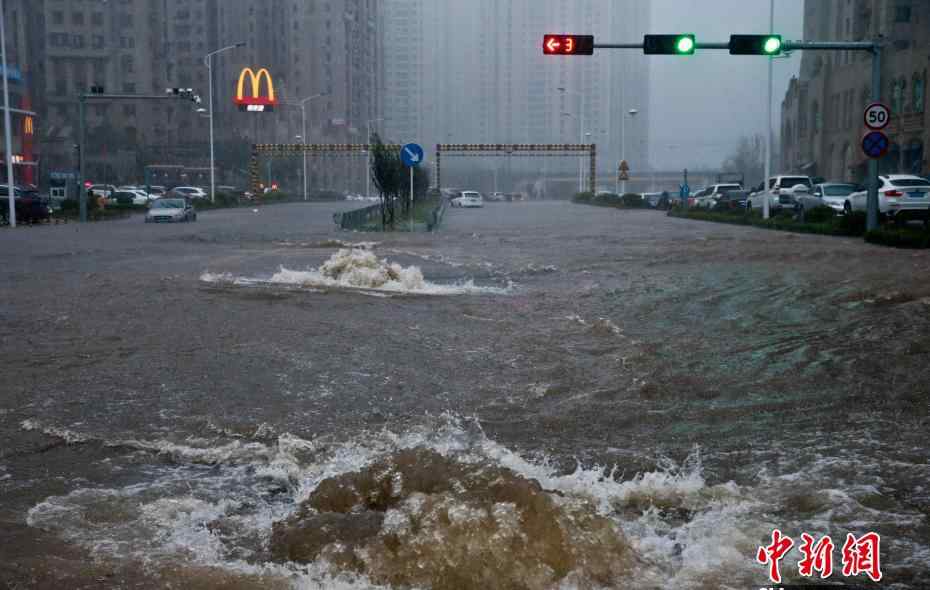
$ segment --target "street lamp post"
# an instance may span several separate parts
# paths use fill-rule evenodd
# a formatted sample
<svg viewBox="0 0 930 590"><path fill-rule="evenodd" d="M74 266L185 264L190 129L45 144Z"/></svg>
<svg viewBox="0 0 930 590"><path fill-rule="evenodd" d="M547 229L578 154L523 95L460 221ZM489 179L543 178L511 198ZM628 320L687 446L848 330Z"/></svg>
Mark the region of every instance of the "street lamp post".
<svg viewBox="0 0 930 590"><path fill-rule="evenodd" d="M633 119L639 111L636 109L630 109L628 113L623 113L621 120L621 139L622 143L621 150L621 159L626 161L626 122L627 114ZM617 189L619 194L626 194L627 190L627 182L625 179Z"/></svg>
<svg viewBox="0 0 930 590"><path fill-rule="evenodd" d="M370 199L370 181L371 177L370 160L371 130L371 123L380 121L384 121L384 118L376 118L367 121L367 132L366 141L368 148L366 151L366 197Z"/></svg>
<svg viewBox="0 0 930 590"><path fill-rule="evenodd" d="M214 107L213 90L212 59L214 55L240 47L244 47L247 43L241 42L217 50L207 54L204 58L204 63L208 70L209 98L210 155L211 201L215 203L215 161L214 138Z"/></svg>
<svg viewBox="0 0 930 590"><path fill-rule="evenodd" d="M328 93L319 93L303 99L298 102L298 106L301 108L302 120L302 140L305 144L308 143L307 125L306 118L306 104L315 99L328 95ZM308 192L308 169L307 152L303 150L303 194L305 202L309 199Z"/></svg>
<svg viewBox="0 0 930 590"><path fill-rule="evenodd" d="M9 209L8 220L11 227L15 227L16 223L15 200L15 183L13 165L11 120L9 98L8 75L8 68L6 56L5 29L5 8L3 0L0 0L0 47L3 69L3 89L5 137L5 152L8 188L8 205Z"/></svg>
<svg viewBox="0 0 930 590"><path fill-rule="evenodd" d="M579 102L579 131L580 143L584 143L584 116L583 93L571 90L564 87L559 87L556 89L564 94L573 94L578 96ZM579 192L584 192L583 179L583 159L579 159Z"/></svg>

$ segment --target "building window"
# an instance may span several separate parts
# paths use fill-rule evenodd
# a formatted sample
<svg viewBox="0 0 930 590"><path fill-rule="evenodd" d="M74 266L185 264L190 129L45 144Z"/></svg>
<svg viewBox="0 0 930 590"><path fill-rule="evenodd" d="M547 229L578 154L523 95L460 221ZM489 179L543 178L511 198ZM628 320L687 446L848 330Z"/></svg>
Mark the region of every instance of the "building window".
<svg viewBox="0 0 930 590"><path fill-rule="evenodd" d="M92 35L92 48L96 49L100 49L104 48L105 44L105 38L101 35Z"/></svg>
<svg viewBox="0 0 930 590"><path fill-rule="evenodd" d="M84 25L84 12L73 12L72 15L72 25Z"/></svg>
<svg viewBox="0 0 930 590"><path fill-rule="evenodd" d="M903 5L899 4L895 9L895 23L911 23L912 11L911 6L906 4Z"/></svg>
<svg viewBox="0 0 930 590"><path fill-rule="evenodd" d="M64 16L62 11L52 11L52 23L56 25L61 25L64 21Z"/></svg>
<svg viewBox="0 0 930 590"><path fill-rule="evenodd" d="M136 91L136 84L134 83L124 83L123 86L123 92L127 94L134 94Z"/></svg>
<svg viewBox="0 0 930 590"><path fill-rule="evenodd" d="M134 117L136 114L136 106L131 104L124 104L123 107L123 112L124 116L129 117Z"/></svg>
<svg viewBox="0 0 930 590"><path fill-rule="evenodd" d="M103 13L98 12L94 12L91 17L91 21L92 25L97 26L101 26L104 24L104 20Z"/></svg>
<svg viewBox="0 0 930 590"><path fill-rule="evenodd" d="M925 88L926 80L925 76L915 75L913 83L912 100L912 110L916 113L924 113L925 97Z"/></svg>
<svg viewBox="0 0 930 590"><path fill-rule="evenodd" d="M904 95L906 84L905 80L896 80L892 82L892 103L891 105L892 113L900 115L903 111L904 103Z"/></svg>

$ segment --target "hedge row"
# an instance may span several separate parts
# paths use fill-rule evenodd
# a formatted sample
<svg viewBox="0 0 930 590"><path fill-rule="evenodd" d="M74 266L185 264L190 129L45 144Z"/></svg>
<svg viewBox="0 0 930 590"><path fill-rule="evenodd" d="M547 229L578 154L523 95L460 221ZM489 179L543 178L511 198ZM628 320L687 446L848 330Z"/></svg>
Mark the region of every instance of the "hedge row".
<svg viewBox="0 0 930 590"><path fill-rule="evenodd" d="M675 208L669 211L668 215L675 217L750 226L777 230L826 235L859 237L865 235L866 223L866 216L864 212L855 212L851 215L845 216L834 215L832 210L825 207L807 212L804 223L788 215L776 215L766 220L758 212L747 212L741 209L726 212ZM818 209L827 209L829 213Z"/></svg>
<svg viewBox="0 0 930 590"><path fill-rule="evenodd" d="M618 208L645 208L646 204L641 195L634 193L627 193L622 196L614 193L604 193L594 194L590 192L581 192L574 195L572 201L576 203Z"/></svg>

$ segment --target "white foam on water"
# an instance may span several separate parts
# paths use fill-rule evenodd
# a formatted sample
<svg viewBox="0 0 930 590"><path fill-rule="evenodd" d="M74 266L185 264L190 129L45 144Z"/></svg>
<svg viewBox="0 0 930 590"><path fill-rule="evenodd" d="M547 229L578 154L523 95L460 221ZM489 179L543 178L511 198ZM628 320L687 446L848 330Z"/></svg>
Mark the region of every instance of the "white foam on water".
<svg viewBox="0 0 930 590"><path fill-rule="evenodd" d="M773 522L772 509L777 500L771 490L780 490L775 477L761 476L759 486L739 486L732 482L708 484L699 449L695 449L682 463L660 460L655 470L624 477L602 466L578 466L573 473L560 473L545 460L531 461L487 437L476 422L445 414L402 432L361 432L346 441L308 440L285 433L263 442L240 438L207 446L208 441L108 441L104 444L170 457L173 464L156 466L149 482L119 489L78 489L67 495L49 498L29 511L28 522L108 554L154 560L171 558L248 574L269 573L293 580L297 588L376 588L366 577L344 576L323 562L306 565L257 562L247 546L267 544L274 523L284 520L328 478L359 471L402 450L425 448L462 463L506 468L553 492L557 502L588 501L620 528L643 563L633 578L638 587L703 588L710 584L750 587L765 575L754 561L755 550L775 528L810 530L821 518L834 532L858 522L866 527L881 519L917 523L909 516L863 507L854 496L875 492L875 487L821 489L829 514L798 522ZM409 524L404 514L417 512L421 498L413 494L403 505L386 513L384 531L401 530ZM454 522L464 522L489 516L452 497L447 513ZM75 436L71 432L27 420L22 428ZM495 503L492 517L505 524L512 506ZM929 553L925 547L908 547L911 562ZM589 587L570 576L562 582L562 588ZM807 483L802 475L786 474L794 487ZM221 533L210 524L218 522L234 532Z"/></svg>
<svg viewBox="0 0 930 590"><path fill-rule="evenodd" d="M472 280L449 285L426 281L419 267L413 266L406 267L378 258L370 249L356 248L340 250L318 268L310 270L294 270L282 267L268 279L239 277L226 273L202 272L200 279L205 282L244 285L266 284L271 285L287 285L305 288L337 288L396 294L444 295L462 295L471 294L502 295L510 293L513 288L512 282L505 288L475 285Z"/></svg>

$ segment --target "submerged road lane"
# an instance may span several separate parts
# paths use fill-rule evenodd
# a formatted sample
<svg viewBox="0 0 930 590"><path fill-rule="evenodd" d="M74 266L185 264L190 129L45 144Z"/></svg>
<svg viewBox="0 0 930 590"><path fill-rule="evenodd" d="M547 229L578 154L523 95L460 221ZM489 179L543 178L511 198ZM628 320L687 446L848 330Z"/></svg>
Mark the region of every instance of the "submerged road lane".
<svg viewBox="0 0 930 590"><path fill-rule="evenodd" d="M0 581L10 586L104 586L288 587L296 577L309 587L396 585L487 587L461 538L481 539L488 554L514 550L504 531L546 537L551 549L506 554L525 587L544 588L566 578L609 587L765 583L765 569L752 561L773 530L830 534L840 547L847 532L881 531L885 580L917 589L930 572L930 450L927 446L930 254L873 247L858 240L799 235L674 219L652 211L620 211L555 202L486 204L484 210L452 209L436 234L361 234L335 231L331 215L349 204L297 204L201 213L196 224L144 225L141 220L0 230L0 352L4 361L0 419ZM397 498L364 507L364 523L333 517L325 523L333 536L289 546L284 524L309 497L315 506L351 506L357 496L326 496L327 482L356 473L360 479L394 473ZM489 474L538 480L562 528L501 516L532 492L492 485ZM463 483L448 489L424 483L429 472ZM339 248L363 242L367 250L338 257ZM640 560L619 564L619 546ZM360 288L387 279L387 292ZM480 466L477 473L460 474L460 465ZM401 517L429 526L399 526Z"/></svg>

